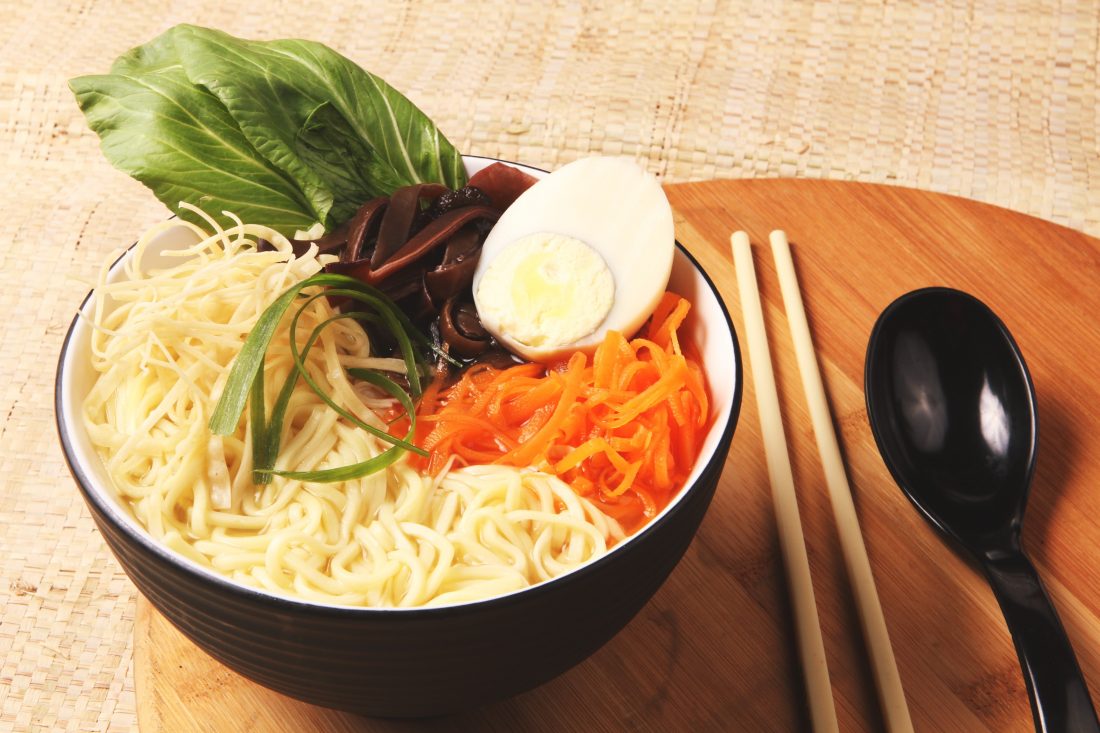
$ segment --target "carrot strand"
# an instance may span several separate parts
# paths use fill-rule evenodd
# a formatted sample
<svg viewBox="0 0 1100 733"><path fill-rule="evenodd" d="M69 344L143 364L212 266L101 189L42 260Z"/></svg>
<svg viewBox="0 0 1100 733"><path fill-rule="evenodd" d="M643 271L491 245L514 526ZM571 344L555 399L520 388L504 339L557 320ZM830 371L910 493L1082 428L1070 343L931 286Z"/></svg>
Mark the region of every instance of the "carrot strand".
<svg viewBox="0 0 1100 733"><path fill-rule="evenodd" d="M680 331L690 310L690 303L676 294L666 293L638 337L628 341L621 333L610 331L589 357L581 351L551 369L537 364L523 364L502 369L484 364L469 368L459 381L445 389L429 388L418 411L417 444L429 452L428 459L412 458L434 474L453 460L457 466L496 463L535 467L557 475L632 533L658 513L686 480L700 446L709 412L703 369L690 348L683 350Z"/></svg>

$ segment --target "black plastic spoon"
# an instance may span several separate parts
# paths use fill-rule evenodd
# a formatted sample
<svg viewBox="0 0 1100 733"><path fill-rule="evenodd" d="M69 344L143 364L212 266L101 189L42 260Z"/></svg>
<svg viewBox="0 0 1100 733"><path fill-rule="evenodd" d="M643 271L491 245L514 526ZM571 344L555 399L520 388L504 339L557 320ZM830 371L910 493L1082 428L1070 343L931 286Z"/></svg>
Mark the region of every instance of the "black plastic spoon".
<svg viewBox="0 0 1100 733"><path fill-rule="evenodd" d="M1038 430L1034 390L1024 359L1006 327L986 305L966 293L944 287L913 291L897 299L881 314L870 336L865 367L865 394L872 431L885 462L902 490L930 522L972 554L985 572L1006 619L1023 670L1037 731L1089 733L1100 729L1081 670L1060 620L1020 542L1021 524L1037 452Z"/></svg>

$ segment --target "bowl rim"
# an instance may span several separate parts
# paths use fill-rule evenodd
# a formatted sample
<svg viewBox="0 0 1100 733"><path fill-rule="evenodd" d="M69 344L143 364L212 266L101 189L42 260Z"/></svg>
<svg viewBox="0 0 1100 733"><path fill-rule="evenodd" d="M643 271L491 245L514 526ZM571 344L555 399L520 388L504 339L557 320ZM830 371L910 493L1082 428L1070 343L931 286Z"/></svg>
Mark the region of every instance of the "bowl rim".
<svg viewBox="0 0 1100 733"><path fill-rule="evenodd" d="M536 600L542 595L592 574L669 523L687 502L688 494L697 490L703 479L720 463L725 463L727 451L720 451L721 446L730 442L740 415L744 379L742 354L737 334L728 309L715 283L696 258L677 240L674 246L688 261L709 289L723 317L733 354L735 376L730 410L716 443L716 449L701 467L695 480L681 488L674 502L651 521L602 555L560 576L523 588L487 598L438 606L384 607L342 605L282 595L265 589L242 584L185 558L137 528L136 523L120 520L116 513L125 510L108 504L111 500L81 467L65 416L63 389L66 359L77 327L94 293L94 289L85 294L67 330L59 352L54 381L54 403L55 425L66 464L82 495L100 517L128 539L197 581L204 582L232 595L238 600L265 604L287 612L306 612L330 618L385 616L406 619L429 619L483 611L523 600ZM503 163L546 173L543 169L490 156L464 155L464 159ZM109 265L112 271L133 249L135 241Z"/></svg>

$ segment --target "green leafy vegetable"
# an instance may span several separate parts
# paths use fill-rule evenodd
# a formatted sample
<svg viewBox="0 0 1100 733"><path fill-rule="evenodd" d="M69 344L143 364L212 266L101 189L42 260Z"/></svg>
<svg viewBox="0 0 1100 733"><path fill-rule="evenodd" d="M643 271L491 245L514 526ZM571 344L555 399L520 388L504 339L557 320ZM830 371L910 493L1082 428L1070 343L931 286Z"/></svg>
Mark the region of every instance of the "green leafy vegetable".
<svg viewBox="0 0 1100 733"><path fill-rule="evenodd" d="M261 222L285 233L307 228L324 214L322 208L313 208L296 183L254 149L217 97L190 82L165 35L119 58L109 75L77 77L68 82L91 128L100 136L102 150L110 162L146 185L173 211L180 201L187 201L220 219L222 210L231 210L252 221ZM180 216L197 221L188 210L179 210Z"/></svg>
<svg viewBox="0 0 1100 733"><path fill-rule="evenodd" d="M297 155L310 169L315 171L336 190L345 192L345 196L334 203L331 218L340 221L351 217L360 203L382 195L387 195L402 184L390 184L385 177L387 171L375 172L373 181L371 167L364 165L348 166L348 160L367 161L372 159L373 153L353 132L344 118L331 104L325 102L313 110L298 131L294 144Z"/></svg>
<svg viewBox="0 0 1100 733"><path fill-rule="evenodd" d="M330 230L349 218L363 201L409 184L432 181L459 189L466 181L461 155L417 107L383 81L322 44L302 40L246 41L219 31L181 24L119 58L108 75L77 77L69 84L110 162L144 183L172 210L183 199L218 219L225 209L248 221L266 224L288 235L319 221Z"/></svg>
<svg viewBox="0 0 1100 733"><path fill-rule="evenodd" d="M465 182L464 168L459 153L441 136L432 122L403 95L353 62L320 43L300 40L257 42L238 39L220 31L180 25L176 43L190 78L217 95L254 145L279 166L295 175L316 175L334 195L334 208L347 207L336 216L346 218L366 199L389 194L398 187L428 181L440 182L457 189ZM299 133L311 149L356 153L355 167L361 168L369 188L361 188L345 175L333 175L329 164L319 164L315 155L300 156Z"/></svg>

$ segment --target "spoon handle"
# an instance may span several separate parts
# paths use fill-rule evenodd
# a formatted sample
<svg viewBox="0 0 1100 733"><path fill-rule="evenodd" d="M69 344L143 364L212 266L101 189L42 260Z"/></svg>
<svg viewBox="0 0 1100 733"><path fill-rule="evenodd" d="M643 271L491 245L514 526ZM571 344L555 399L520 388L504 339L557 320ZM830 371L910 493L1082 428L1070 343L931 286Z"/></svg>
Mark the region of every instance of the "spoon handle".
<svg viewBox="0 0 1100 733"><path fill-rule="evenodd" d="M1002 609L1020 661L1032 707L1036 731L1044 733L1087 733L1100 732L1100 727L1080 667L1055 609L1045 591L1034 566L1021 550L994 559L984 558L983 564L995 595Z"/></svg>

